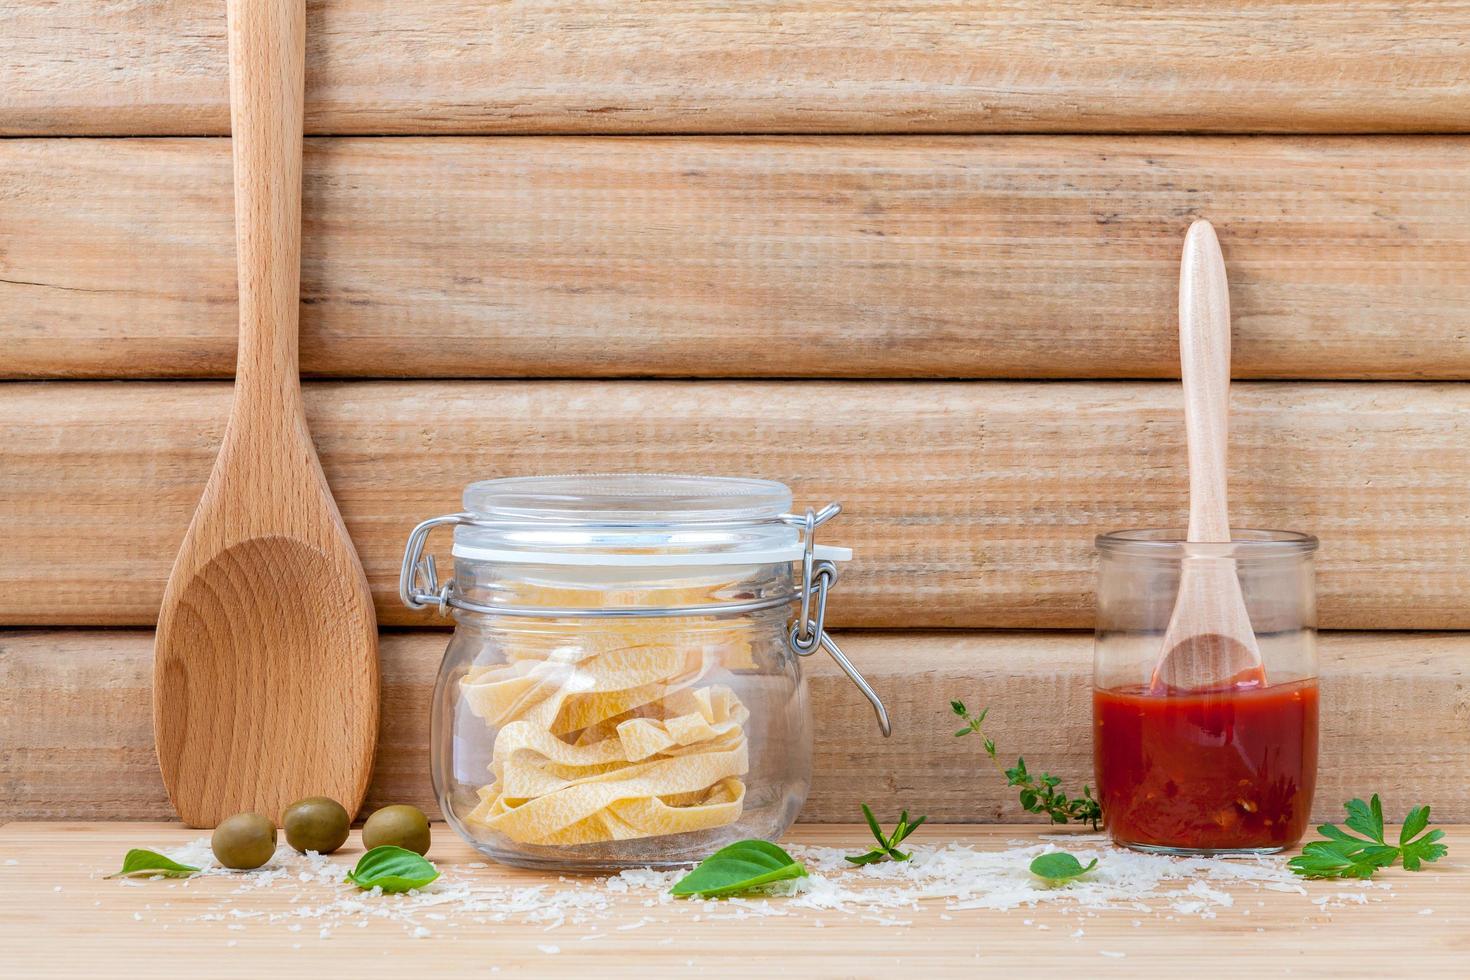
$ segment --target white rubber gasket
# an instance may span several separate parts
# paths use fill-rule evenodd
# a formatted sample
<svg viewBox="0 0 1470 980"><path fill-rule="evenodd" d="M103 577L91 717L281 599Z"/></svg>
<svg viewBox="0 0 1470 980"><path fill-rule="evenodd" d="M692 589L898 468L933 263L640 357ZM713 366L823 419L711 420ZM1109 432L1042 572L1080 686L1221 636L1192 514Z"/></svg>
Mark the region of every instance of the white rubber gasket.
<svg viewBox="0 0 1470 980"><path fill-rule="evenodd" d="M500 563L594 567L658 567L735 566L782 563L802 560L805 554L804 547L799 541L785 547L754 551L670 554L632 554L545 552L477 547L459 543L453 544L452 555L456 558ZM813 550L814 558L839 562L851 560L852 549L826 545L816 545Z"/></svg>

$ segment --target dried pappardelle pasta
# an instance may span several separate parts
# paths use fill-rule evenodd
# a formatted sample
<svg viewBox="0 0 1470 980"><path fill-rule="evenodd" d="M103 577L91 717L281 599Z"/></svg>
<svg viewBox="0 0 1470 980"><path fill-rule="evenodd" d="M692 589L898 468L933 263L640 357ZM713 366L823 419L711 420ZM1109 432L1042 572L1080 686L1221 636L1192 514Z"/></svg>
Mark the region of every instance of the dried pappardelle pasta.
<svg viewBox="0 0 1470 980"><path fill-rule="evenodd" d="M495 730L490 769L493 781L477 790L481 802L465 817L468 825L486 828L524 845L575 845L677 834L725 826L741 818L749 760L745 724L750 712L731 689L710 679L716 671L755 668L746 628L711 616L655 619L548 620L545 631L510 629L503 636L504 664L471 667L459 684L468 708ZM695 605L713 601L709 588L658 589L653 601L648 590L585 590L531 586L517 597L518 602L548 607L581 608L647 605Z"/></svg>
<svg viewBox="0 0 1470 980"><path fill-rule="evenodd" d="M813 750L811 705L800 658L823 648L869 700L885 734L890 730L883 704L824 629L827 594L850 549L814 542L815 532L841 512L836 502L797 517L790 488L774 481L748 478L634 473L497 478L465 487L462 511L422 520L410 533L400 568L399 595L409 609L451 611L458 623L439 668L433 700L431 763L435 792L449 825L476 850L499 863L545 870L671 867L704 859L714 847L740 839L777 839L793 824L810 789ZM441 583L427 549L437 528L453 528L454 577Z"/></svg>

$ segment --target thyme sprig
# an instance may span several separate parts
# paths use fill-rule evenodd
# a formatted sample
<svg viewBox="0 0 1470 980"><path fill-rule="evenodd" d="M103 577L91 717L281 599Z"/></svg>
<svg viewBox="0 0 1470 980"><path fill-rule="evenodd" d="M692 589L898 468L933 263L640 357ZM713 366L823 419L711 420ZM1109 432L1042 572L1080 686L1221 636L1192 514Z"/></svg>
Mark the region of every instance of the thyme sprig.
<svg viewBox="0 0 1470 980"><path fill-rule="evenodd" d="M955 737L981 735L985 752L1010 785L1019 788L1019 801L1026 812L1048 815L1054 824L1065 824L1071 822L1090 824L1093 830L1098 830L1102 817L1101 803L1093 797L1090 787L1084 785L1081 797L1070 797L1060 789L1060 778L1046 772L1034 777L1028 770L1024 757L1018 756L1015 766L1006 768L998 760L996 743L982 730L988 711L987 707L972 715L961 700L952 700L951 705L953 713L964 721L965 725L954 733Z"/></svg>

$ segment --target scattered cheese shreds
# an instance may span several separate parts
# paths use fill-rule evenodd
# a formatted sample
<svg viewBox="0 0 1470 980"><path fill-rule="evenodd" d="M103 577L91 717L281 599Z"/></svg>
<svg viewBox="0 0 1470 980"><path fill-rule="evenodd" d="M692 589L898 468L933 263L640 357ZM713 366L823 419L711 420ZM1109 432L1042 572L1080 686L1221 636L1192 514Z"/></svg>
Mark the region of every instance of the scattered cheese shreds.
<svg viewBox="0 0 1470 980"><path fill-rule="evenodd" d="M237 931L247 919L299 933L306 924L325 940L343 926L365 927L375 920L396 925L414 939L432 936L425 922L459 925L528 924L547 930L581 926L579 940L602 938L605 923L616 933L707 919L750 919L807 914L816 928L825 924L811 913L835 913L887 928L905 928L914 922L905 913L938 907L943 920L963 919L954 912L1051 907L1063 915L1095 916L1098 910L1124 910L1172 921L1180 917L1213 918L1236 905L1242 889L1269 890L1303 896L1307 911L1365 904L1370 890L1387 891L1387 883L1365 882L1356 889L1313 898L1280 858L1182 858L1139 853L1110 846L1104 838L1090 835L1033 843L1019 841L1002 850L986 850L958 843L914 847L911 860L853 867L838 848L793 845L787 849L808 868L809 877L773 884L767 893L721 900L674 900L667 892L686 870L629 869L610 877L568 877L531 884L486 879L484 862L442 866L440 880L406 895L360 890L342 879L352 862L281 847L265 868L245 874L218 867L204 837L169 852L172 859L200 867L202 877L233 879L235 887L192 921L227 921ZM1051 885L1028 872L1031 859L1061 845L1085 862L1099 858L1096 869L1064 886ZM234 897L257 893L271 888L273 909L232 908ZM650 913L625 922L629 907L645 907ZM550 956L561 948L547 943L536 947ZM121 888L142 884L119 878Z"/></svg>

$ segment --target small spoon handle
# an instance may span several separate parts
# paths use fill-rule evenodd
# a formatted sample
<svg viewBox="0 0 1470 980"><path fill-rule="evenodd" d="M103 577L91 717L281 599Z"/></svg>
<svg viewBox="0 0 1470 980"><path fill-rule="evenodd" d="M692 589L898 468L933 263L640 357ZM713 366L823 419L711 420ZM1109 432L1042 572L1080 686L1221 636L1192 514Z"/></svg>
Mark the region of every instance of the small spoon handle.
<svg viewBox="0 0 1470 980"><path fill-rule="evenodd" d="M1190 515L1187 539L1192 542L1229 542L1226 455L1228 439L1228 409L1230 374L1230 315L1226 270L1216 234L1209 222L1200 219L1192 225L1186 237L1181 264L1179 298L1180 348L1190 480Z"/></svg>
<svg viewBox="0 0 1470 980"><path fill-rule="evenodd" d="M227 0L227 8L240 329L236 395L237 417L242 406L263 398L273 405L290 407L299 399L298 341L305 20L305 0Z"/></svg>

